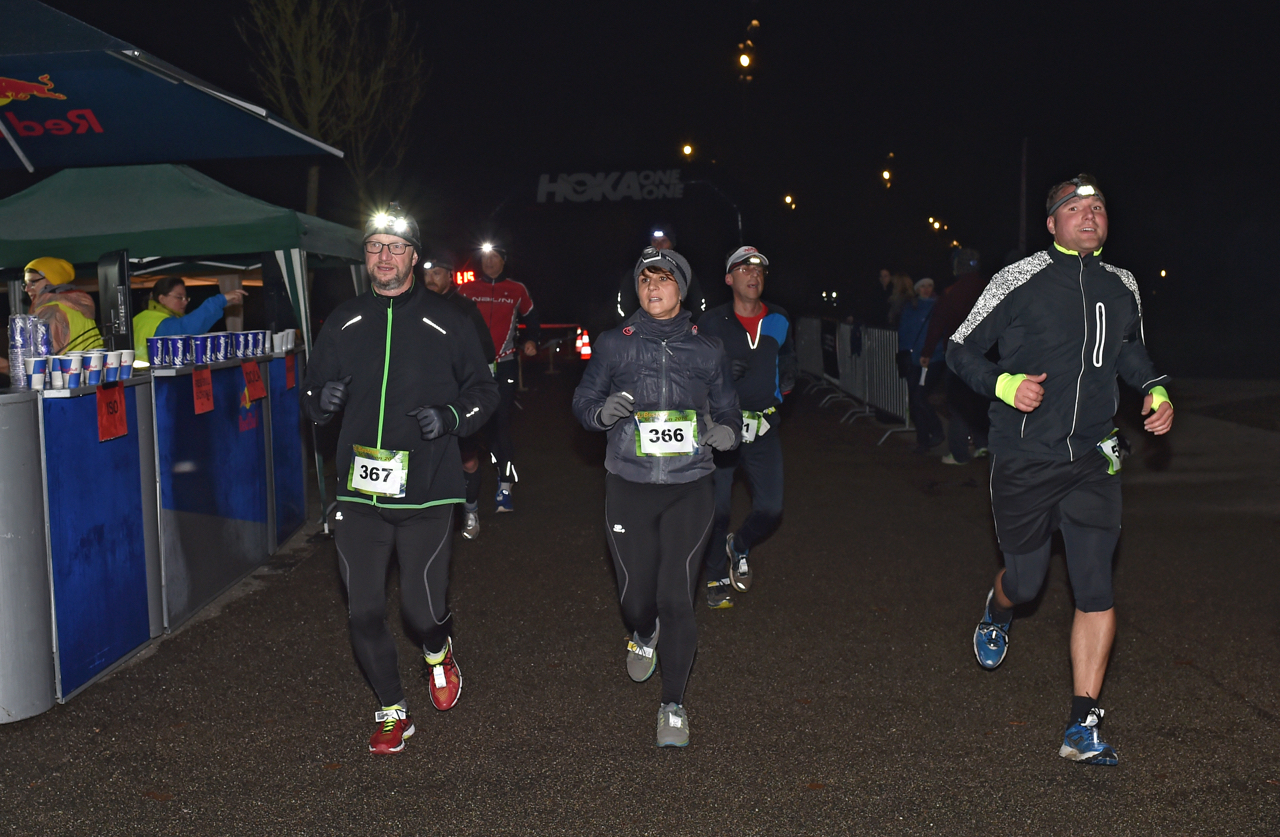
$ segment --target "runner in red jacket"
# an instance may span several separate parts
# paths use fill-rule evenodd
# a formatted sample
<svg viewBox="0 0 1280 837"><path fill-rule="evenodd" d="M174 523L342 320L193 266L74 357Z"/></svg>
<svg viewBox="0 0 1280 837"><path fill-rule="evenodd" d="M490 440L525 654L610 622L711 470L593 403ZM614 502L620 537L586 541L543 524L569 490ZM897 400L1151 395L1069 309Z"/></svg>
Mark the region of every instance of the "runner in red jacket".
<svg viewBox="0 0 1280 837"><path fill-rule="evenodd" d="M509 278L505 270L506 249L486 242L480 251L482 272L475 282L461 285L458 291L473 301L489 326L497 353L495 376L501 395L499 406L485 429L491 453L499 472L499 486L495 499L497 513L512 511L511 489L518 476L513 465L514 447L510 432L511 411L515 395L517 372L516 346L517 342L517 320L523 320L526 332L520 348L527 357L536 354L540 331L540 320L526 286Z"/></svg>

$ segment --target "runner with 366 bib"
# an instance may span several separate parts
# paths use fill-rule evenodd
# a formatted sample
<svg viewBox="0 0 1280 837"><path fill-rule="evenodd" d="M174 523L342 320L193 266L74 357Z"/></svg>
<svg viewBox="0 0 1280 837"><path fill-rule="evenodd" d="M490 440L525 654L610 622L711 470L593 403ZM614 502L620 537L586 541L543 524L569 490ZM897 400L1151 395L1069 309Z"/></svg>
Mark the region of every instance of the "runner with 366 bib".
<svg viewBox="0 0 1280 837"><path fill-rule="evenodd" d="M647 248L634 269L641 306L621 327L602 334L573 399L574 413L586 429L608 431L606 462L606 531L614 562L624 623L631 632L626 661L629 677L638 682L649 679L662 656L662 693L656 733L656 745L682 747L689 742L689 726L682 700L698 641L693 604L701 559L713 521L712 450L727 450L739 444L742 422L737 396L729 381L729 366L720 341L700 334L680 306L691 276L687 262L676 251Z"/></svg>
<svg viewBox="0 0 1280 837"><path fill-rule="evenodd" d="M350 634L357 660L382 704L368 748L375 753L398 753L415 730L399 674L395 644L386 618L386 581L393 549L399 560L403 617L425 652L429 693L437 710L451 709L461 692L461 674L452 654L451 617L446 600L452 537L453 506L465 498L457 438L475 432L495 409L499 397L473 325L458 308L414 281L412 270L421 248L417 223L394 204L366 225L365 247L371 290L339 306L325 323L311 357L302 400L303 410L319 425L343 413L337 455L338 491L335 536L341 575L348 593Z"/></svg>

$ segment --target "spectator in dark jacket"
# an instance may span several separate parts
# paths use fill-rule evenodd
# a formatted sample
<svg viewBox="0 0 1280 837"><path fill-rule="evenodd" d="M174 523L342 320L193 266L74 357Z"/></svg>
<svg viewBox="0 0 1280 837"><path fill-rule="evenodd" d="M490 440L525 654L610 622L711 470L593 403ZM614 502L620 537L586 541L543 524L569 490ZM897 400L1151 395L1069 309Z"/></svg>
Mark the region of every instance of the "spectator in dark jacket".
<svg viewBox="0 0 1280 837"><path fill-rule="evenodd" d="M939 299L932 312L923 350L921 364L927 368L937 347L943 346L968 315L987 284L979 272L979 252L966 248L958 248L952 252L952 269L955 280ZM972 391L957 375L949 375L946 382L946 399L951 418L947 429L948 453L940 460L947 465L966 464L971 458L969 447L972 438L974 457L986 456L989 421L987 417L988 400Z"/></svg>

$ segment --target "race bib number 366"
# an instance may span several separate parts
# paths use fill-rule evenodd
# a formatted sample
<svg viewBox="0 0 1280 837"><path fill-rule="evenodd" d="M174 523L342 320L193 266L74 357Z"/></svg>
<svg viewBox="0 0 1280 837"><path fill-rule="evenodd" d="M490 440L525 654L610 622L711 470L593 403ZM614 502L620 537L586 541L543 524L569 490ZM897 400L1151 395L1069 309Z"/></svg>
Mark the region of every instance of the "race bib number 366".
<svg viewBox="0 0 1280 837"><path fill-rule="evenodd" d="M353 459L348 481L348 489L370 495L383 497L404 498L406 490L408 451L385 450L353 445Z"/></svg>
<svg viewBox="0 0 1280 837"><path fill-rule="evenodd" d="M697 416L695 411L641 411L634 415L636 430L636 454L646 456L692 455L697 447Z"/></svg>

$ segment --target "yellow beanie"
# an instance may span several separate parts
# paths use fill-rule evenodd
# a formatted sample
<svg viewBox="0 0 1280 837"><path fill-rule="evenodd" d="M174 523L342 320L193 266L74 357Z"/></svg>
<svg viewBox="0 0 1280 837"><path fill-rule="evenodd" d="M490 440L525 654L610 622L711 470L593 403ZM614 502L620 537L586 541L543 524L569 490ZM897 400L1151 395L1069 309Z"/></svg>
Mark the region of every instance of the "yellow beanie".
<svg viewBox="0 0 1280 837"><path fill-rule="evenodd" d="M73 281L75 272L74 268L68 261L53 257L43 257L34 260L25 266L25 271L29 272L34 271L43 275L47 280L56 285L64 285Z"/></svg>

